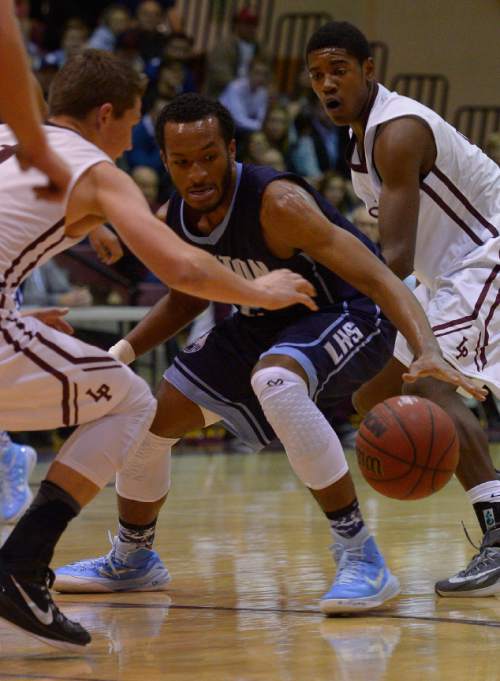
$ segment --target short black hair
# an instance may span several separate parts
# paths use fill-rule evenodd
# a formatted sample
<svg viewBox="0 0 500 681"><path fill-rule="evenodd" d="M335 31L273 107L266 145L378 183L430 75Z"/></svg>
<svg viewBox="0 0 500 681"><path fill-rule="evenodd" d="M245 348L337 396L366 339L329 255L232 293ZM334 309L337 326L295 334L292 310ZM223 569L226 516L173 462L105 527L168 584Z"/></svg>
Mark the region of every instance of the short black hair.
<svg viewBox="0 0 500 681"><path fill-rule="evenodd" d="M306 48L306 58L313 51L324 48L335 47L344 48L348 53L356 58L361 65L368 58L372 56L370 45L364 34L355 26L348 22L331 21L323 25L313 33L308 42Z"/></svg>
<svg viewBox="0 0 500 681"><path fill-rule="evenodd" d="M218 121L221 133L224 140L228 145L235 136L235 126L234 121L228 109L219 102L206 96L196 93L185 93L177 96L162 109L157 118L155 129L156 135L156 141L163 152L165 144L164 131L166 122L184 123L193 122L210 117L215 117Z"/></svg>

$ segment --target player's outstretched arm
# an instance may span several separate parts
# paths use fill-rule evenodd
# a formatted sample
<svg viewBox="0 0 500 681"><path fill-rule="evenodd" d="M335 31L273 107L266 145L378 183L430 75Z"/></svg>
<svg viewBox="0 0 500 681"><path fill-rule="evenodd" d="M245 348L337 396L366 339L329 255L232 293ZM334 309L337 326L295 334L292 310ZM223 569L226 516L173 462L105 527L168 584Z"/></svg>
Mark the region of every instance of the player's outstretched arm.
<svg viewBox="0 0 500 681"><path fill-rule="evenodd" d="M160 299L126 337L110 348L109 353L124 363L129 364L140 356L174 336L197 317L208 305L208 301L171 289L165 296Z"/></svg>
<svg viewBox="0 0 500 681"><path fill-rule="evenodd" d="M261 213L261 220L265 231L277 243L301 250L334 272L357 289L372 299L405 337L414 351L416 362L405 378L413 381L420 376L431 376L460 386L479 399L484 399L485 391L477 388L473 382L455 370L445 361L423 310L418 301L408 288L360 241L346 230L332 224L322 213L310 193L290 182L278 181L269 185L265 192Z"/></svg>
<svg viewBox="0 0 500 681"><path fill-rule="evenodd" d="M50 184L37 192L41 197L49 199L59 199L66 189L70 179L69 170L61 158L51 150L47 143L41 124L41 114L20 32L15 18L12 0L3 0L0 4L0 70L1 76L0 119L12 129L20 144L18 158L23 168L34 166L48 176Z"/></svg>
<svg viewBox="0 0 500 681"><path fill-rule="evenodd" d="M105 162L96 165L86 175L84 184L71 199L76 201L79 195L86 203L86 214L98 215L113 224L122 239L128 246L157 277L170 287L193 296L217 301L270 309L277 309L300 303L312 309L317 308L311 297L316 293L311 284L295 273L285 270L277 270L252 281L247 281L224 267L211 255L184 242L167 226L152 215L145 199L131 178L111 164ZM70 204L70 211L75 209Z"/></svg>

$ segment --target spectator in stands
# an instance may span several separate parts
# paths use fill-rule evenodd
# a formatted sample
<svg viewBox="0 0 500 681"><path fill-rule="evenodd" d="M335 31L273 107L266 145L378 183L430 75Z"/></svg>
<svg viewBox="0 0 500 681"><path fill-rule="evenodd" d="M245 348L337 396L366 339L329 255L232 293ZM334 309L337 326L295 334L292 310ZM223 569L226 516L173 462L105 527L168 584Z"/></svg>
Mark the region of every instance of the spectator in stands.
<svg viewBox="0 0 500 681"><path fill-rule="evenodd" d="M349 181L342 175L336 171L332 170L328 170L324 174L318 185L318 189L321 194L346 217L351 213L353 206L353 202L350 196L349 189Z"/></svg>
<svg viewBox="0 0 500 681"><path fill-rule="evenodd" d="M47 98L52 81L59 69L56 63L49 61L44 57L41 59L35 74L37 79L41 87L44 98Z"/></svg>
<svg viewBox="0 0 500 681"><path fill-rule="evenodd" d="M153 168L146 166L136 166L130 173L132 178L141 190L145 197L153 213L156 213L160 206L158 201L159 187L159 175Z"/></svg>
<svg viewBox="0 0 500 681"><path fill-rule="evenodd" d="M332 168L339 171L347 178L348 170L345 158L345 151L348 139L346 129L335 126L328 117L319 100L310 98L309 102L299 113L294 121L298 137L297 145L291 156L294 166L295 172L308 177L314 177Z"/></svg>
<svg viewBox="0 0 500 681"><path fill-rule="evenodd" d="M31 8L30 4L30 0L15 0L15 12L23 38L26 51L34 68L38 68L42 54L40 47L33 39L33 23L30 17L30 12Z"/></svg>
<svg viewBox="0 0 500 681"><path fill-rule="evenodd" d="M62 38L60 48L46 55L44 59L46 63L51 64L60 69L68 59L76 54L84 48L88 37L88 28L84 23L77 19L72 19L65 27Z"/></svg>
<svg viewBox="0 0 500 681"><path fill-rule="evenodd" d="M181 61L167 57L160 65L158 71L158 76L156 82L150 81L149 85L143 100L143 109L147 111L152 107L154 102L159 98L170 100L179 94L183 92L184 74L184 68Z"/></svg>
<svg viewBox="0 0 500 681"><path fill-rule="evenodd" d="M136 11L138 39L141 56L146 63L152 59L161 57L166 42L165 29L163 22L163 11L160 3L155 0L143 0L138 5Z"/></svg>
<svg viewBox="0 0 500 681"><path fill-rule="evenodd" d="M172 32L177 32L182 31L182 23L180 14L176 6L176 0L158 0L158 4L161 6L162 14L162 21L164 25L159 24L164 28L169 27ZM131 14L135 14L139 5L141 4L142 0L120 0L129 10Z"/></svg>
<svg viewBox="0 0 500 681"><path fill-rule="evenodd" d="M130 25L130 16L126 8L119 4L113 4L105 8L101 17L101 23L93 32L88 42L88 47L110 51L114 50L116 45L117 37L128 29Z"/></svg>
<svg viewBox="0 0 500 681"><path fill-rule="evenodd" d="M179 60L168 58L161 63L159 69L156 90L158 96L166 99L170 99L183 92L184 72L183 64Z"/></svg>
<svg viewBox="0 0 500 681"><path fill-rule="evenodd" d="M25 305L40 306L56 306L65 307L88 306L92 304L92 295L89 288L85 286L72 286L66 271L59 266L53 259L35 270L25 281L23 285L23 296Z"/></svg>
<svg viewBox="0 0 500 681"><path fill-rule="evenodd" d="M194 72L192 66L194 58L193 49L194 40L185 33L179 32L167 35L162 57L152 59L146 66L145 72L148 78L154 83L158 78L159 70L162 64L173 60L182 65L183 76L181 92L192 92L198 89Z"/></svg>
<svg viewBox="0 0 500 681"><path fill-rule="evenodd" d="M233 18L233 31L231 35L219 42L208 56L208 65L206 83L206 91L209 96L219 97L232 80L248 76L251 62L262 53L256 40L259 18L250 8L244 6Z"/></svg>
<svg viewBox="0 0 500 681"><path fill-rule="evenodd" d="M255 57L251 63L248 76L237 79L229 83L221 95L220 100L230 111L235 121L237 131L240 135L261 129L267 110L269 99L269 90L271 74L269 63L261 57Z"/></svg>
<svg viewBox="0 0 500 681"><path fill-rule="evenodd" d="M164 168L159 149L156 142L154 129L157 116L161 109L168 103L167 99L158 97L154 102L148 112L142 118L139 124L133 129L132 140L132 149L124 154L128 165L131 170L138 166L147 166L154 169L158 174L164 174Z"/></svg>
<svg viewBox="0 0 500 681"><path fill-rule="evenodd" d="M133 29L130 29L121 34L117 38L115 48L115 54L135 68L138 72L143 73L145 68L145 63L141 55L139 47L139 35L137 31Z"/></svg>
<svg viewBox="0 0 500 681"><path fill-rule="evenodd" d="M288 110L286 106L279 104L273 104L268 109L263 124L262 129L270 146L278 150L282 155L287 166L288 166L288 158L291 146L291 139L292 133L290 127L290 118Z"/></svg>
<svg viewBox="0 0 500 681"><path fill-rule="evenodd" d="M258 164L258 165L262 164L262 156L270 147L268 140L263 131L259 130L251 133L247 136L241 156L243 162L247 163Z"/></svg>
<svg viewBox="0 0 500 681"><path fill-rule="evenodd" d="M263 153L259 164L269 166L280 172L285 172L287 169L284 157L282 153L277 148L271 147Z"/></svg>
<svg viewBox="0 0 500 681"><path fill-rule="evenodd" d="M305 66L298 73L293 95L286 98L286 104L290 118L293 121L301 110L306 107L311 99L310 86L310 79L308 70Z"/></svg>
<svg viewBox="0 0 500 681"><path fill-rule="evenodd" d="M486 141L485 149L485 153L500 166L500 131L490 133Z"/></svg>
<svg viewBox="0 0 500 681"><path fill-rule="evenodd" d="M351 215L351 222L373 242L375 243L379 243L380 237L379 232L378 219L370 215L364 204L360 204L354 209Z"/></svg>
<svg viewBox="0 0 500 681"><path fill-rule="evenodd" d="M294 125L296 133L296 140L289 152L289 161L294 172L308 179L314 186L320 181L322 174L313 138L313 129L310 115L307 110L301 110L294 119Z"/></svg>

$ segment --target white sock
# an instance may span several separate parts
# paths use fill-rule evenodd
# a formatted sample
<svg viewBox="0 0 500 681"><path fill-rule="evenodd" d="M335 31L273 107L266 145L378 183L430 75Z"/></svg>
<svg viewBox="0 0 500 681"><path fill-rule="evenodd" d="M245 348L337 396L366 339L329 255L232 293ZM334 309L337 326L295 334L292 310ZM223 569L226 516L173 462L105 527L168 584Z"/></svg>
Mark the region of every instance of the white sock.
<svg viewBox="0 0 500 681"><path fill-rule="evenodd" d="M472 504L489 501L495 498L495 503L500 503L500 480L493 480L477 485L466 492ZM496 499L498 496L498 502Z"/></svg>

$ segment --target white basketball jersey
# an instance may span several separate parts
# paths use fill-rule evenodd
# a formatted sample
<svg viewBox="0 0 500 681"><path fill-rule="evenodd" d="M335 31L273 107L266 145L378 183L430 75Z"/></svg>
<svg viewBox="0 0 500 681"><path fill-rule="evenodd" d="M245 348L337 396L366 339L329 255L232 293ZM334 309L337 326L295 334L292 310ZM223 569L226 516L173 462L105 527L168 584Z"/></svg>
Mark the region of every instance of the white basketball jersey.
<svg viewBox="0 0 500 681"><path fill-rule="evenodd" d="M0 310L16 307L14 298L16 289L35 267L42 264L58 253L77 243L80 239L67 238L64 233L64 220L69 196L76 183L85 171L97 163L104 161L112 163L110 157L75 131L50 124L44 127L49 144L67 163L71 172L71 181L65 197L59 203L36 199L32 188L47 183L47 178L36 169L21 172L15 156L17 140L7 125L0 125Z"/></svg>
<svg viewBox="0 0 500 681"><path fill-rule="evenodd" d="M377 128L380 124L404 116L418 117L425 121L433 133L437 154L433 168L420 183L420 205L414 266L417 278L432 290L436 285L436 279L442 274L448 274L459 268L464 258L490 240L500 235L500 170L496 164L466 138L431 109L411 99L390 91L379 84L368 118L364 138L365 164L361 162L356 148L354 148L351 160L352 179L354 190L375 218L378 214L378 205L382 183L373 162L373 149Z"/></svg>

